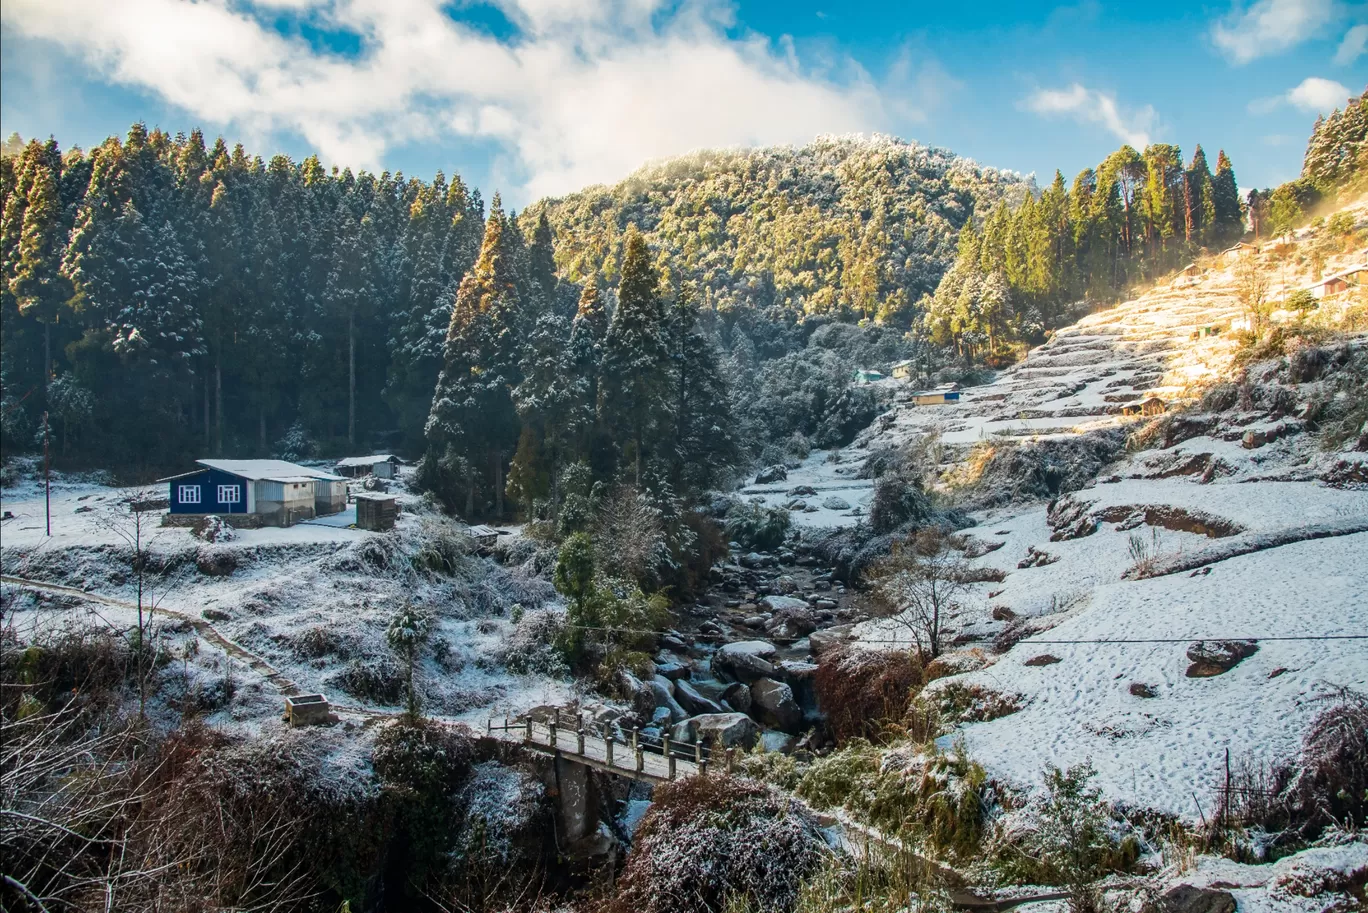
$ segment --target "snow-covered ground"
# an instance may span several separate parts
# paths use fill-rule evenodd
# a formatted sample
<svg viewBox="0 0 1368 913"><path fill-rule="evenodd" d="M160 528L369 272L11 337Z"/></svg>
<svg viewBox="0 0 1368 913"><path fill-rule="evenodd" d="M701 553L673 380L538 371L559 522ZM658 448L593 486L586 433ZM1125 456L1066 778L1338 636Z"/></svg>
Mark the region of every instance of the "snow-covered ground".
<svg viewBox="0 0 1368 913"><path fill-rule="evenodd" d="M971 564L998 570L1003 579L973 586L956 627L964 634L987 641L1009 628L1034 632L1002 655L979 649L969 667L988 665L934 684L933 690L959 683L1017 695L1023 709L996 720L964 724L957 735L991 774L1026 788L1040 784L1043 767L1091 760L1111 798L1195 819L1211 808L1226 754L1269 761L1293 755L1308 724L1334 687L1368 690L1368 640L1278 640L1274 638L1368 634L1368 531L1304 541L1227 556L1265 543L1270 535L1295 533L1313 525L1368 530L1368 485L1329 481L1328 467L1341 462L1364 469L1365 453L1324 451L1315 437L1296 429L1275 443L1246 450L1238 433L1279 424L1255 408L1165 449L1161 439L1135 452L1122 451L1092 485L1070 494L1053 519L1045 502L981 511L965 534L992 549ZM860 454L938 434L947 474L963 467L973 445L1012 446L1118 426L1134 432L1151 419L1119 415L1120 406L1158 395L1172 408L1195 401L1203 384L1231 376L1235 345L1228 328L1239 312L1231 266L1216 261L1199 280L1159 288L1068 327L992 383L964 391L959 406L895 406L856 441ZM1258 652L1220 676L1188 679L1186 650L1193 640L1259 639ZM883 646L909 639L905 626L871 621L856 630L866 642ZM813 461L802 483L817 488L860 467ZM1187 571L1145 578L1136 558L1158 566L1189 558ZM1363 258L1358 251L1327 264L1326 272ZM1288 287L1306 282L1290 256ZM1225 328L1214 336L1197 333L1201 327ZM1130 643L1057 643L1124 639ZM1210 563L1193 567L1191 559L1208 555ZM1088 518L1071 530L1069 519Z"/></svg>

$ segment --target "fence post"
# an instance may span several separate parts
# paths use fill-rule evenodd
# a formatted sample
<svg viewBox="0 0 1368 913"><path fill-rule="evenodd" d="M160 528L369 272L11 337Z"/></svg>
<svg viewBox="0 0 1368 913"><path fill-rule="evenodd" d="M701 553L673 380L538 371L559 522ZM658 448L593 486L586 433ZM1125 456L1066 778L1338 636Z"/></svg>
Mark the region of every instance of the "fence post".
<svg viewBox="0 0 1368 913"><path fill-rule="evenodd" d="M559 721L559 713L557 712L556 716L549 727L549 745L554 749L558 748L557 730Z"/></svg>
<svg viewBox="0 0 1368 913"><path fill-rule="evenodd" d="M533 738L533 722L531 716L529 715L526 720L526 741L531 742Z"/></svg>
<svg viewBox="0 0 1368 913"><path fill-rule="evenodd" d="M695 763L701 765L703 762L702 747L702 742L695 742Z"/></svg>
<svg viewBox="0 0 1368 913"><path fill-rule="evenodd" d="M662 735L662 742L663 746L662 751L665 756L669 757L671 753L670 748L670 737L667 733Z"/></svg>
<svg viewBox="0 0 1368 913"><path fill-rule="evenodd" d="M672 780L676 778L676 759L674 755L668 755L668 779Z"/></svg>
<svg viewBox="0 0 1368 913"><path fill-rule="evenodd" d="M577 731L577 750L578 754L583 755L585 754L585 735L582 725Z"/></svg>
<svg viewBox="0 0 1368 913"><path fill-rule="evenodd" d="M487 718L487 736L492 737L492 718Z"/></svg>
<svg viewBox="0 0 1368 913"><path fill-rule="evenodd" d="M607 766L612 769L614 761L614 744L611 732L605 732L606 760Z"/></svg>
<svg viewBox="0 0 1368 913"><path fill-rule="evenodd" d="M644 752L638 747L634 745L635 759L635 769L637 773L641 773L644 768Z"/></svg>
<svg viewBox="0 0 1368 913"><path fill-rule="evenodd" d="M631 732L631 748L634 753L639 753L639 740L638 731L635 727Z"/></svg>
<svg viewBox="0 0 1368 913"><path fill-rule="evenodd" d="M725 771L729 776L732 772L733 768L733 750L730 748L725 748Z"/></svg>

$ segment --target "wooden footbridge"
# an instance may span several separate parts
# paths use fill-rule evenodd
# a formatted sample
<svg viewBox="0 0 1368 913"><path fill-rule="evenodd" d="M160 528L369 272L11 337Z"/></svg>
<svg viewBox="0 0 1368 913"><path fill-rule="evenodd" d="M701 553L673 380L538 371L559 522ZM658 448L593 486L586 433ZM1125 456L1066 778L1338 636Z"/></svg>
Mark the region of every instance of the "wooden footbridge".
<svg viewBox="0 0 1368 913"><path fill-rule="evenodd" d="M633 729L628 732L578 719L565 720L558 711L549 719L541 722L530 717L520 720L487 721L487 735L506 741L512 741L600 771L653 783L663 782L707 774L712 764L714 751L709 746L676 742L667 735L655 736ZM720 759L726 772L731 772L732 751L727 748Z"/></svg>

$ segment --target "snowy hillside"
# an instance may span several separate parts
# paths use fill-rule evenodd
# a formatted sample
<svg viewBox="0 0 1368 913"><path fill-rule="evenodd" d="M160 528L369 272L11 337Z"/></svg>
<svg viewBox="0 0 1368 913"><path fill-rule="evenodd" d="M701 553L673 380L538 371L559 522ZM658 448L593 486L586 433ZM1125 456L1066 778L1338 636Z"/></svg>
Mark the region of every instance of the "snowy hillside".
<svg viewBox="0 0 1368 913"><path fill-rule="evenodd" d="M958 625L961 642L1015 644L1004 653L975 647L961 661L979 669L933 685L972 685L1013 697L1017 712L960 727L969 752L993 774L1023 786L1037 784L1043 767L1092 760L1112 798L1195 819L1208 810L1226 755L1268 762L1293 753L1321 698L1336 688L1368 689L1368 640L1277 640L1308 635L1361 635L1368 630L1368 468L1360 451L1327 447L1307 429L1314 404L1335 396L1331 368L1306 370L1296 358L1252 363L1238 380L1230 322L1241 317L1235 262L1216 258L1183 278L1071 325L990 384L963 390L959 406L895 406L834 463L817 454L786 482L840 495L853 505L869 502L871 482L849 490L863 460L884 448L907 449L930 435L940 443L939 487L978 509L969 535L974 567L997 569L1001 582L975 584ZM1188 678L1188 649L1195 641L1259 640L1257 652L1222 675ZM1312 280L1298 256L1315 237L1309 230L1290 249L1253 255L1275 276L1273 299ZM1069 461L1101 454L1099 477L1073 493L1007 490L1034 471L1047 488L1073 477ZM908 641L905 626L874 620L856 630L870 644ZM1158 417L1122 415L1123 406L1159 396L1170 411ZM1338 344L1328 358L1362 362L1368 342L1361 336ZM857 519L798 511L794 522L822 527ZM1358 251L1328 262L1325 274L1368 259ZM1225 401L1207 390L1232 379ZM1353 209L1359 225L1368 220L1368 205ZM788 495L764 494L774 504Z"/></svg>

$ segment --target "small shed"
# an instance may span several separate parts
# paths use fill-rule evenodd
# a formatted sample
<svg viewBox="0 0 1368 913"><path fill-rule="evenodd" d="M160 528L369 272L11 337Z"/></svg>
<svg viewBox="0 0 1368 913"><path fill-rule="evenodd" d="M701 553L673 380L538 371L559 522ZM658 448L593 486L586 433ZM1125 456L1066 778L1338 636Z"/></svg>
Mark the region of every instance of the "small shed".
<svg viewBox="0 0 1368 913"><path fill-rule="evenodd" d="M487 548L494 545L500 532L494 529L484 525L476 525L468 528L467 532L479 548Z"/></svg>
<svg viewBox="0 0 1368 913"><path fill-rule="evenodd" d="M1138 402L1128 404L1122 407L1121 411L1123 415L1134 416L1154 416L1164 414L1167 410L1167 406L1164 400L1156 396L1150 396Z"/></svg>
<svg viewBox="0 0 1368 913"><path fill-rule="evenodd" d="M914 362L911 360L904 360L892 366L891 373L895 379L906 380L911 378L914 370Z"/></svg>
<svg viewBox="0 0 1368 913"><path fill-rule="evenodd" d="M960 396L959 391L947 390L934 390L930 391L921 391L911 394L910 401L916 405L927 406L957 404Z"/></svg>
<svg viewBox="0 0 1368 913"><path fill-rule="evenodd" d="M1368 269L1368 265L1357 265L1333 275L1324 277L1318 282L1305 289L1315 298L1322 299L1344 292L1361 285L1364 273Z"/></svg>
<svg viewBox="0 0 1368 913"><path fill-rule="evenodd" d="M1258 253L1259 249L1257 246L1243 242L1240 242L1222 251L1220 255L1226 262L1231 263L1235 262L1245 255Z"/></svg>
<svg viewBox="0 0 1368 913"><path fill-rule="evenodd" d="M372 531L385 531L393 529L397 520L398 508L395 496L376 493L359 493L355 496L356 504L356 527Z"/></svg>
<svg viewBox="0 0 1368 913"><path fill-rule="evenodd" d="M350 457L339 460L336 465L337 474L345 477L356 478L372 475L382 478L393 478L397 476L400 466L405 465L405 461L395 455L386 453L367 456Z"/></svg>
<svg viewBox="0 0 1368 913"><path fill-rule="evenodd" d="M873 383L884 379L885 375L879 371L867 369L862 369L854 372L853 378L857 383L864 384Z"/></svg>

